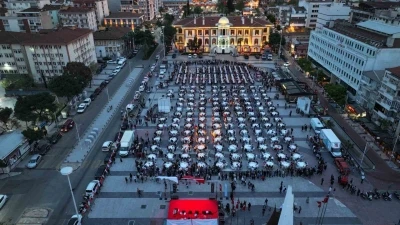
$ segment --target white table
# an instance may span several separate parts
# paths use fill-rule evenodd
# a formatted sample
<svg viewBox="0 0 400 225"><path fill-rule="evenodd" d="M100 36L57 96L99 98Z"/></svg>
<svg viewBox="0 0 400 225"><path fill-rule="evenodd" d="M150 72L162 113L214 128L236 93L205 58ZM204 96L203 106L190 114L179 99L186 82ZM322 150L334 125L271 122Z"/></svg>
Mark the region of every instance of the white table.
<svg viewBox="0 0 400 225"><path fill-rule="evenodd" d="M251 122L254 122L258 119L255 117L251 117L249 118ZM253 127L254 129L254 124L252 125ZM260 126L258 124L255 125Z"/></svg>
<svg viewBox="0 0 400 225"><path fill-rule="evenodd" d="M259 145L259 150L264 150L264 151L268 149L268 146L263 144L261 145Z"/></svg>
<svg viewBox="0 0 400 225"><path fill-rule="evenodd" d="M237 126L241 129L246 128L247 125L245 123L241 123Z"/></svg>
<svg viewBox="0 0 400 225"><path fill-rule="evenodd" d="M167 153L167 157L169 160L173 160L174 158L174 154L172 153Z"/></svg>
<svg viewBox="0 0 400 225"><path fill-rule="evenodd" d="M177 142L177 138L175 137L171 137L170 139L169 137L169 142L172 143L176 143Z"/></svg>
<svg viewBox="0 0 400 225"><path fill-rule="evenodd" d="M232 153L231 156L231 157L233 160L237 160L240 159L240 155L236 153Z"/></svg>
<svg viewBox="0 0 400 225"><path fill-rule="evenodd" d="M205 129L206 128L206 124L205 123L201 123L197 126L201 129Z"/></svg>
<svg viewBox="0 0 400 225"><path fill-rule="evenodd" d="M218 158L224 158L224 155L222 153L218 152L214 155Z"/></svg>
<svg viewBox="0 0 400 225"><path fill-rule="evenodd" d="M275 116L279 115L279 113L275 111L271 112L272 117L273 116Z"/></svg>
<svg viewBox="0 0 400 225"><path fill-rule="evenodd" d="M178 134L178 131L176 130L172 130L169 132L171 135L175 135L174 136Z"/></svg>
<svg viewBox="0 0 400 225"><path fill-rule="evenodd" d="M202 168L206 167L206 164L203 162L198 162L197 165L198 167L202 167Z"/></svg>
<svg viewBox="0 0 400 225"><path fill-rule="evenodd" d="M279 153L277 154L278 158L282 159L286 159L286 155L282 153Z"/></svg>
<svg viewBox="0 0 400 225"><path fill-rule="evenodd" d="M155 154L150 154L146 157L149 159L156 159L157 158Z"/></svg>
<svg viewBox="0 0 400 225"><path fill-rule="evenodd" d="M198 134L203 135L207 134L205 133L207 132L203 129L199 129L201 130L198 130Z"/></svg>
<svg viewBox="0 0 400 225"><path fill-rule="evenodd" d="M254 159L255 157L256 156L252 153L246 153L247 159L250 160Z"/></svg>
<svg viewBox="0 0 400 225"><path fill-rule="evenodd" d="M230 145L228 148L229 151L232 152L236 152L237 150L237 145Z"/></svg>
<svg viewBox="0 0 400 225"><path fill-rule="evenodd" d="M281 128L286 126L285 123L280 122L280 123L277 124L277 126Z"/></svg>
<svg viewBox="0 0 400 225"><path fill-rule="evenodd" d="M199 145L197 147L198 150L203 150L207 147L203 144ZM198 153L201 154L205 154L203 153Z"/></svg>
<svg viewBox="0 0 400 225"><path fill-rule="evenodd" d="M276 131L272 129L269 129L267 132L268 135L276 135Z"/></svg>
<svg viewBox="0 0 400 225"><path fill-rule="evenodd" d="M246 120L242 117L238 117L237 119L239 123L241 123L245 121Z"/></svg>
<svg viewBox="0 0 400 225"><path fill-rule="evenodd" d="M152 151L155 151L159 149L159 146L157 145L152 145L151 148Z"/></svg>
<svg viewBox="0 0 400 225"><path fill-rule="evenodd" d="M157 136L158 136L162 135L163 131L162 130L158 130L156 131L155 132Z"/></svg>
<svg viewBox="0 0 400 225"><path fill-rule="evenodd" d="M275 142L279 141L279 137L275 136L273 137L271 137L271 142Z"/></svg>
<svg viewBox="0 0 400 225"><path fill-rule="evenodd" d="M217 136L221 135L221 130L217 129L218 130L213 130L214 137L215 136Z"/></svg>
<svg viewBox="0 0 400 225"><path fill-rule="evenodd" d="M270 153L266 152L264 152L263 154L262 152L262 157L265 159L269 159L271 157Z"/></svg>
<svg viewBox="0 0 400 225"><path fill-rule="evenodd" d="M170 162L165 162L164 165L165 168L170 168L173 164Z"/></svg>
<svg viewBox="0 0 400 225"><path fill-rule="evenodd" d="M240 133L242 135L247 135L248 133L248 131L246 130L241 130Z"/></svg>
<svg viewBox="0 0 400 225"><path fill-rule="evenodd" d="M269 118L267 117L263 117L262 116L261 121L266 122L270 121L269 120Z"/></svg>
<svg viewBox="0 0 400 225"><path fill-rule="evenodd" d="M290 145L289 146L289 147L292 151L297 149L297 146L293 144L292 144Z"/></svg>
<svg viewBox="0 0 400 225"><path fill-rule="evenodd" d="M186 169L188 167L188 163L186 162L180 162L180 168L182 169Z"/></svg>
<svg viewBox="0 0 400 225"><path fill-rule="evenodd" d="M183 134L184 132L184 135L190 135L192 131L188 130L184 130Z"/></svg>
<svg viewBox="0 0 400 225"><path fill-rule="evenodd" d="M275 122L279 122L282 121L282 118L278 117L275 117L274 120Z"/></svg>
<svg viewBox="0 0 400 225"><path fill-rule="evenodd" d="M180 119L178 118L173 118L172 122L173 120L173 123L179 123L180 121Z"/></svg>
<svg viewBox="0 0 400 225"><path fill-rule="evenodd" d="M185 128L190 129L193 125L189 123L188 123L184 125Z"/></svg>
<svg viewBox="0 0 400 225"><path fill-rule="evenodd" d="M221 169L225 167L224 163L220 162L217 162L216 165L217 167L221 168Z"/></svg>
<svg viewBox="0 0 400 225"><path fill-rule="evenodd" d="M161 123L157 125L158 130L159 129L163 129L165 125L164 123Z"/></svg>
<svg viewBox="0 0 400 225"><path fill-rule="evenodd" d="M273 149L278 150L282 150L283 146L282 148L282 145L273 145Z"/></svg>
<svg viewBox="0 0 400 225"><path fill-rule="evenodd" d="M286 135L288 132L288 130L286 129L282 129L281 131L281 135Z"/></svg>
<svg viewBox="0 0 400 225"><path fill-rule="evenodd" d="M284 138L285 142L289 142L293 139L290 137L286 137Z"/></svg>
<svg viewBox="0 0 400 225"><path fill-rule="evenodd" d="M147 161L145 164L146 167L150 167L154 165L154 163L150 161Z"/></svg>
<svg viewBox="0 0 400 225"><path fill-rule="evenodd" d="M235 161L236 162L232 162L232 166L234 169L238 169L240 167L240 163Z"/></svg>
<svg viewBox="0 0 400 225"><path fill-rule="evenodd" d="M261 137L257 137L257 142L261 143L265 141L265 138Z"/></svg>
<svg viewBox="0 0 400 225"><path fill-rule="evenodd" d="M272 167L274 164L272 161L267 161L266 164L266 166Z"/></svg>
<svg viewBox="0 0 400 225"><path fill-rule="evenodd" d="M155 137L154 136L153 141L158 143L159 141L160 143L161 139L158 135L157 137Z"/></svg>
<svg viewBox="0 0 400 225"><path fill-rule="evenodd" d="M181 158L186 159L190 157L189 154L185 153L181 155Z"/></svg>
<svg viewBox="0 0 400 225"><path fill-rule="evenodd" d="M281 161L280 163L283 168L288 168L290 165L290 163L285 161Z"/></svg>
<svg viewBox="0 0 400 225"><path fill-rule="evenodd" d="M197 141L199 142L197 143L204 144L206 140L204 137L199 137Z"/></svg>
<svg viewBox="0 0 400 225"><path fill-rule="evenodd" d="M182 146L182 150L185 151L189 151L190 147L188 144L183 144Z"/></svg>
<svg viewBox="0 0 400 225"><path fill-rule="evenodd" d="M218 144L219 145L215 145L214 148L218 151L222 151L223 150L223 146Z"/></svg>
<svg viewBox="0 0 400 225"><path fill-rule="evenodd" d="M227 139L231 142L236 141L236 138L231 136L232 137L230 137Z"/></svg>
<svg viewBox="0 0 400 225"><path fill-rule="evenodd" d="M206 119L206 117L200 117L199 120L200 122L204 122Z"/></svg>
<svg viewBox="0 0 400 225"><path fill-rule="evenodd" d="M199 153L197 154L198 158L204 158L205 157L205 153Z"/></svg>
<svg viewBox="0 0 400 225"><path fill-rule="evenodd" d="M296 167L300 169L305 168L307 164L304 162L297 162L296 165Z"/></svg>
<svg viewBox="0 0 400 225"><path fill-rule="evenodd" d="M296 153L295 152L292 156L293 161L294 160L297 160L301 158L302 156L300 154Z"/></svg>
<svg viewBox="0 0 400 225"><path fill-rule="evenodd" d="M248 144L246 144L242 147L247 151L252 151L253 149L252 145Z"/></svg>
<svg viewBox="0 0 400 225"><path fill-rule="evenodd" d="M215 123L212 125L213 129L220 129L221 128L221 124L217 123Z"/></svg>
<svg viewBox="0 0 400 225"><path fill-rule="evenodd" d="M255 169L253 168L258 168L258 163L254 162L249 162L248 164L249 168Z"/></svg>

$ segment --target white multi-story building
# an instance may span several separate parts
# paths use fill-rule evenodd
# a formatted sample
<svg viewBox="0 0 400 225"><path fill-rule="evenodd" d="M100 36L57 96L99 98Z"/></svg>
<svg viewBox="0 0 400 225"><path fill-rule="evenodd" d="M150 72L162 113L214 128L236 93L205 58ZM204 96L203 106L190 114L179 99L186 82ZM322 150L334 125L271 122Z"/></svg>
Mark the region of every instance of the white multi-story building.
<svg viewBox="0 0 400 225"><path fill-rule="evenodd" d="M154 19L155 15L155 1L157 0L136 0L132 1L121 1L121 7L120 11L123 12L130 12L138 14L144 14L146 20L150 20Z"/></svg>
<svg viewBox="0 0 400 225"><path fill-rule="evenodd" d="M319 8L319 12L318 14L316 27L320 27L324 26L331 27L333 26L335 20L349 20L351 8L343 3L334 2L330 5L321 5Z"/></svg>
<svg viewBox="0 0 400 225"><path fill-rule="evenodd" d="M107 0L73 0L73 6L76 7L82 7L93 8L95 12L96 18L96 22L98 26L101 26L104 18L110 15L110 13Z"/></svg>
<svg viewBox="0 0 400 225"><path fill-rule="evenodd" d="M369 20L380 20L393 25L399 25L399 20L400 2L386 1L361 1L357 7L352 7L350 15L350 22L355 24L361 22Z"/></svg>
<svg viewBox="0 0 400 225"><path fill-rule="evenodd" d="M11 16L16 16L16 13L22 10L24 10L30 8L37 8L41 9L47 4L51 4L50 1L51 0L10 0L5 2L5 5L8 10L8 12L10 15Z"/></svg>
<svg viewBox="0 0 400 225"><path fill-rule="evenodd" d="M97 30L96 16L93 8L75 7L65 7L65 8L59 11L59 17L60 21L63 26L75 26L79 28L86 28L95 31Z"/></svg>
<svg viewBox="0 0 400 225"><path fill-rule="evenodd" d="M311 32L308 52L308 56L317 62L330 72L333 81L337 80L341 83L345 84L352 89L353 93L359 89L360 82L364 71L379 70L394 67L399 65L400 51L400 27L377 22L378 21L367 21L359 23L356 25L351 24L346 21L336 21L332 28L323 27Z"/></svg>
<svg viewBox="0 0 400 225"><path fill-rule="evenodd" d="M49 31L46 33L40 33L0 32L0 74L30 74L36 82L44 82L44 79L50 79L54 76L62 75L64 66L69 62L81 62L88 66L96 62L96 58L94 42L92 31L88 29L70 28L62 28L58 30Z"/></svg>
<svg viewBox="0 0 400 225"><path fill-rule="evenodd" d="M51 10L43 8L41 9L34 7L32 8L25 9L15 13L13 16L7 13L3 16L0 16L0 30L6 31L23 32L38 32L42 29L52 29L59 25L53 23L52 15Z"/></svg>
<svg viewBox="0 0 400 225"><path fill-rule="evenodd" d="M324 5L331 5L333 1L331 0L325 0L327 1L321 0L300 0L298 4L299 7L304 7L307 11L307 16L305 26L308 28L314 29L316 27L318 14L319 12L319 8Z"/></svg>
<svg viewBox="0 0 400 225"><path fill-rule="evenodd" d="M290 17L290 22L289 22L291 27L296 27L298 28L305 27L305 23L307 16L307 12L305 8L303 7L292 7Z"/></svg>
<svg viewBox="0 0 400 225"><path fill-rule="evenodd" d="M386 69L378 91L379 92L374 105L372 118L376 120L381 120L379 119L388 120L394 122L399 120L400 104L400 67L395 67L393 68L388 68Z"/></svg>
<svg viewBox="0 0 400 225"><path fill-rule="evenodd" d="M108 57L112 58L122 56L129 48L129 44L124 38L127 33L131 32L131 29L126 27L111 27L109 28L103 29L93 33L94 39L95 44L96 54L98 58Z"/></svg>
<svg viewBox="0 0 400 225"><path fill-rule="evenodd" d="M374 108L375 102L378 95L378 90L380 86L383 77L385 73L385 70L374 70L372 71L364 71L361 80L359 88L357 92L356 99L357 103L360 105L369 112Z"/></svg>
<svg viewBox="0 0 400 225"><path fill-rule="evenodd" d="M154 12L156 16L161 16L159 12L160 7L163 7L163 0L154 0L154 11L156 12Z"/></svg>
<svg viewBox="0 0 400 225"><path fill-rule="evenodd" d="M135 26L140 26L145 20L145 16L142 14L133 13L127 12L116 12L118 13L113 13L109 16L104 18L104 25L107 27L128 27L132 29L130 30L134 30Z"/></svg>

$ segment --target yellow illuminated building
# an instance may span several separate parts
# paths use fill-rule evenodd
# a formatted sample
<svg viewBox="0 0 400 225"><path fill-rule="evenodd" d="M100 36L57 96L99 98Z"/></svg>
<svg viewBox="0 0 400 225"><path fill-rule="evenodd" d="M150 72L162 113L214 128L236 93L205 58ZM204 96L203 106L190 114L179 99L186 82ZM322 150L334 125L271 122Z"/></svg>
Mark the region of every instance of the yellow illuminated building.
<svg viewBox="0 0 400 225"><path fill-rule="evenodd" d="M253 18L237 16L227 17L218 17L212 16L206 17L191 18L186 18L176 22L173 26L177 29L176 38L176 45L179 50L183 50L187 52L193 52L188 48L188 43L196 37L199 41L200 47L198 51L214 53L222 53L222 54L242 52L261 52L262 49L265 42L268 42L269 35L272 31L273 25L269 22L260 18Z"/></svg>

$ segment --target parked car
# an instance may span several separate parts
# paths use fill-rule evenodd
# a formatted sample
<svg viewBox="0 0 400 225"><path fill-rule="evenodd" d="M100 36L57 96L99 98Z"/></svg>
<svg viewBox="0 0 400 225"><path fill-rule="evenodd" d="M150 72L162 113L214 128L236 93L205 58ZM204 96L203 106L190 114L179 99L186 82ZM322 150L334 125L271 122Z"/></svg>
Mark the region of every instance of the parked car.
<svg viewBox="0 0 400 225"><path fill-rule="evenodd" d="M260 55L258 54L256 54L255 57L256 59L260 59Z"/></svg>
<svg viewBox="0 0 400 225"><path fill-rule="evenodd" d="M8 199L8 196L6 195L0 195L0 208L1 210L6 203Z"/></svg>
<svg viewBox="0 0 400 225"><path fill-rule="evenodd" d="M198 54L198 58L203 58L203 55L202 54Z"/></svg>
<svg viewBox="0 0 400 225"><path fill-rule="evenodd" d="M93 94L97 95L96 96L100 94L101 93L101 89L100 88L96 88Z"/></svg>
<svg viewBox="0 0 400 225"><path fill-rule="evenodd" d="M85 103L82 103L78 106L77 113L82 113L86 110L87 106Z"/></svg>
<svg viewBox="0 0 400 225"><path fill-rule="evenodd" d="M106 174L106 170L107 166L106 165L102 165L100 166L99 166L95 174L94 179L96 180L100 180L102 177L103 176L107 175Z"/></svg>
<svg viewBox="0 0 400 225"><path fill-rule="evenodd" d="M87 98L82 102L88 106L91 104L91 99L89 98Z"/></svg>
<svg viewBox="0 0 400 225"><path fill-rule="evenodd" d="M262 55L262 60L267 60L267 55L265 54Z"/></svg>
<svg viewBox="0 0 400 225"><path fill-rule="evenodd" d="M72 216L68 222L68 224L66 225L82 225L82 215L78 214L77 216L76 214Z"/></svg>
<svg viewBox="0 0 400 225"><path fill-rule="evenodd" d="M35 156L34 154L28 162L27 167L27 168L31 169L36 168L41 161L42 160L42 156L39 154L35 154Z"/></svg>
<svg viewBox="0 0 400 225"><path fill-rule="evenodd" d="M128 125L128 121L124 120L121 125L121 130L125 130L128 129L129 123Z"/></svg>
<svg viewBox="0 0 400 225"><path fill-rule="evenodd" d="M116 76L120 71L121 70L115 69L111 74L111 75Z"/></svg>
<svg viewBox="0 0 400 225"><path fill-rule="evenodd" d="M249 59L249 55L245 54L244 57L244 59Z"/></svg>
<svg viewBox="0 0 400 225"><path fill-rule="evenodd" d="M193 54L193 58L197 58L197 54Z"/></svg>
<svg viewBox="0 0 400 225"><path fill-rule="evenodd" d="M61 132L67 132L73 128L75 123L74 124L74 120L70 119L67 119L61 127Z"/></svg>
<svg viewBox="0 0 400 225"><path fill-rule="evenodd" d="M176 58L176 54L174 54L176 53L172 54L172 58Z"/></svg>
<svg viewBox="0 0 400 225"><path fill-rule="evenodd" d="M285 62L283 65L286 67L287 67L291 64L289 62Z"/></svg>
<svg viewBox="0 0 400 225"><path fill-rule="evenodd" d="M92 181L88 184L85 192L85 196L89 197L93 197L98 191L100 186L100 182L98 180L94 180Z"/></svg>
<svg viewBox="0 0 400 225"><path fill-rule="evenodd" d="M96 99L97 95L93 93L88 97L93 101Z"/></svg>
<svg viewBox="0 0 400 225"><path fill-rule="evenodd" d="M101 88L103 89L107 86L108 82L107 81L103 81L100 85Z"/></svg>
<svg viewBox="0 0 400 225"><path fill-rule="evenodd" d="M191 53L190 55L189 53L188 58L191 59L192 57Z"/></svg>
<svg viewBox="0 0 400 225"><path fill-rule="evenodd" d="M49 141L51 144L55 144L62 138L62 134L59 132L55 132L54 134L49 137Z"/></svg>
<svg viewBox="0 0 400 225"><path fill-rule="evenodd" d="M51 145L47 143L45 143L41 145L40 146L38 149L39 154L41 155L45 155L50 151L51 147Z"/></svg>
<svg viewBox="0 0 400 225"><path fill-rule="evenodd" d="M110 151L113 145L113 142L111 141L105 141L102 146L102 149L100 149L104 152L106 152Z"/></svg>

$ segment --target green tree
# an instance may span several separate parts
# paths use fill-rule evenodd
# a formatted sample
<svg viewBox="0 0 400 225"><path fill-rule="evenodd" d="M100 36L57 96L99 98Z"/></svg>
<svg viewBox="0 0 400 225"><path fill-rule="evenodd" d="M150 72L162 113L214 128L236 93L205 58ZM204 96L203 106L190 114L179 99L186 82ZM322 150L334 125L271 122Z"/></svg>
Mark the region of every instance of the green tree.
<svg viewBox="0 0 400 225"><path fill-rule="evenodd" d="M140 30L139 31L135 31L134 36L134 40L136 45L142 45L145 53L146 52L147 52L151 46L152 47L154 44L154 37L149 30L144 31Z"/></svg>
<svg viewBox="0 0 400 225"><path fill-rule="evenodd" d="M280 31L282 28L280 27L282 26L278 24L276 27L276 30Z"/></svg>
<svg viewBox="0 0 400 225"><path fill-rule="evenodd" d="M184 17L188 17L191 13L191 8L190 7L189 0L187 0L187 2L185 6L183 8L184 13Z"/></svg>
<svg viewBox="0 0 400 225"><path fill-rule="evenodd" d="M33 78L27 75L14 74L10 74L8 75L2 79L1 84L5 89L21 89L30 88L34 86L34 82Z"/></svg>
<svg viewBox="0 0 400 225"><path fill-rule="evenodd" d="M198 15L202 13L203 11L203 9L199 6L195 6L193 9L193 13Z"/></svg>
<svg viewBox="0 0 400 225"><path fill-rule="evenodd" d="M27 128L26 130L22 131L23 136L27 139L28 139L29 143L32 143L41 140L44 136L44 131L39 129L37 129Z"/></svg>
<svg viewBox="0 0 400 225"><path fill-rule="evenodd" d="M328 84L324 86L325 90L329 97L333 99L338 105L342 106L346 105L345 104L347 93L347 91L345 87L341 85L337 84Z"/></svg>
<svg viewBox="0 0 400 225"><path fill-rule="evenodd" d="M286 41L284 37L282 37L282 39L280 34L276 32L277 33L273 33L269 35L269 43L272 49L273 47L275 50L279 48L279 42L281 45L285 45Z"/></svg>
<svg viewBox="0 0 400 225"><path fill-rule="evenodd" d="M16 118L22 121L28 122L47 121L52 118L57 109L55 102L55 97L49 93L41 93L22 97L18 97L14 110L14 114ZM69 85L64 85L67 86Z"/></svg>
<svg viewBox="0 0 400 225"><path fill-rule="evenodd" d="M329 119L325 121L325 126L329 129L333 128L335 124Z"/></svg>
<svg viewBox="0 0 400 225"><path fill-rule="evenodd" d="M234 0L227 0L227 2L226 6L228 10L227 14L228 14L235 11L235 7L233 1Z"/></svg>
<svg viewBox="0 0 400 225"><path fill-rule="evenodd" d="M236 4L235 6L236 10L243 11L243 10L245 6L245 4L243 0L239 0Z"/></svg>
<svg viewBox="0 0 400 225"><path fill-rule="evenodd" d="M92 72L89 67L87 67L84 63L80 62L69 62L64 68L64 70L63 74L72 76L78 78L82 77L82 79L85 83L86 86L92 79Z"/></svg>
<svg viewBox="0 0 400 225"><path fill-rule="evenodd" d="M123 39L125 43L126 49L127 50L132 50L134 46L134 32L132 31L130 31L124 35Z"/></svg>
<svg viewBox="0 0 400 225"><path fill-rule="evenodd" d="M173 15L166 13L164 16L164 25L172 25L172 24L174 20L174 15Z"/></svg>
<svg viewBox="0 0 400 225"><path fill-rule="evenodd" d="M199 50L200 44L200 43L196 35L193 39L194 40L189 40L188 44L188 48L193 51L196 51L197 53L198 48Z"/></svg>
<svg viewBox="0 0 400 225"><path fill-rule="evenodd" d="M159 7L158 11L161 15L164 11L164 8L163 7Z"/></svg>
<svg viewBox="0 0 400 225"><path fill-rule="evenodd" d="M225 0L218 0L217 4L216 5L216 6L218 13L226 13L227 11L227 7L224 1Z"/></svg>
<svg viewBox="0 0 400 225"><path fill-rule="evenodd" d="M169 46L172 42L177 31L176 30L172 25L166 25L163 30L164 30L164 34L163 34L165 38L165 42L166 46Z"/></svg>
<svg viewBox="0 0 400 225"><path fill-rule="evenodd" d="M79 95L84 90L87 85L85 83L84 79L80 77L75 77L65 74L64 75L55 77L50 81L49 86L49 90L53 92L55 94L60 97L66 97L68 101L74 96Z"/></svg>
<svg viewBox="0 0 400 225"><path fill-rule="evenodd" d="M303 71L307 72L311 72L313 70L312 63L311 61L305 58L299 58L297 62L300 67L301 67Z"/></svg>
<svg viewBox="0 0 400 225"><path fill-rule="evenodd" d="M19 125L17 120L13 118L12 117L13 110L10 108L6 107L4 108L0 108L0 128L5 131L8 131L18 127Z"/></svg>
<svg viewBox="0 0 400 225"><path fill-rule="evenodd" d="M269 15L268 13L267 18L271 23L275 24L276 23L276 19L274 15L270 14Z"/></svg>

